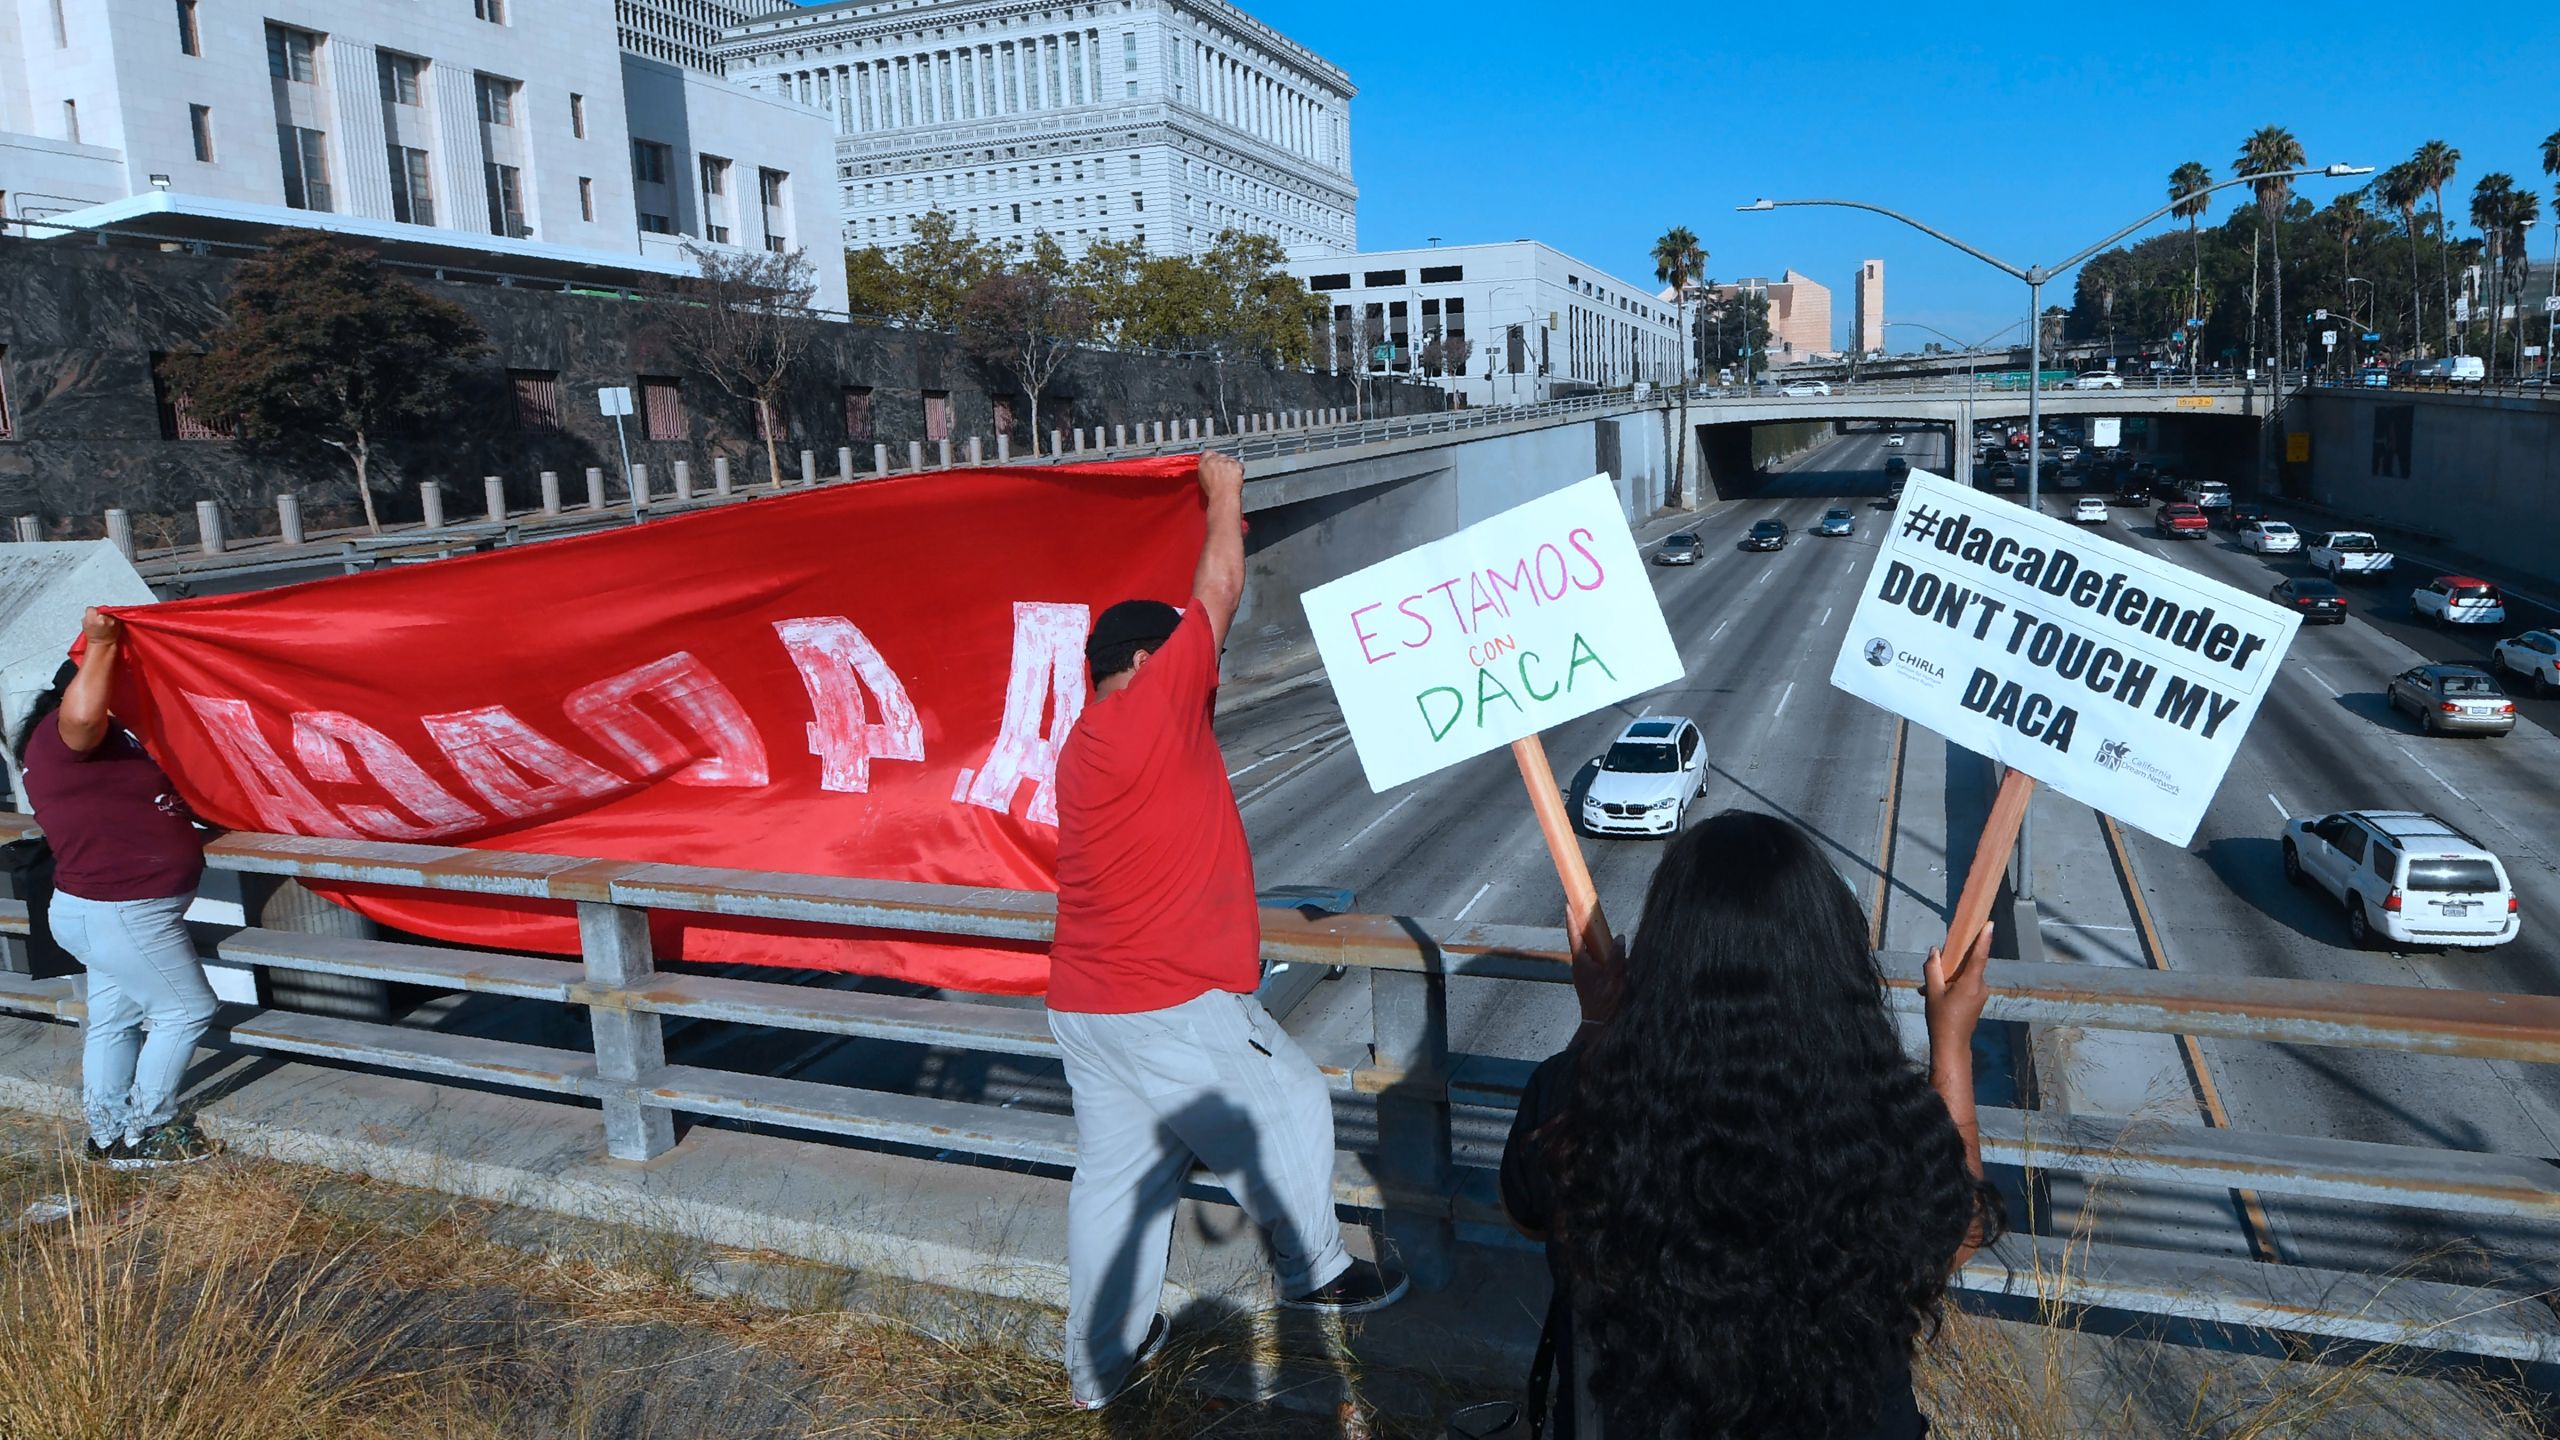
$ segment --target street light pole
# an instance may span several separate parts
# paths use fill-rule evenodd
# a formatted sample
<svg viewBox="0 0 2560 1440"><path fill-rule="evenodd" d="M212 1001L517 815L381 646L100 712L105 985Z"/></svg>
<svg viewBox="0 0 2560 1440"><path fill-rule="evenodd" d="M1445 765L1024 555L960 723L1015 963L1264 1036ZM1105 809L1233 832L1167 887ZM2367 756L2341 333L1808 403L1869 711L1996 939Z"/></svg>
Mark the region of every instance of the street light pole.
<svg viewBox="0 0 2560 1440"><path fill-rule="evenodd" d="M2341 177L2371 173L2373 166L2334 165L2237 176L2179 196L2054 265L2018 267L1906 214L1867 202L1836 199L1773 200L1765 198L1735 208L1742 212L1768 211L1783 207L1820 206L1865 210L1901 222L2026 283L2029 297L2030 363L2028 507L2040 510L2041 397L2042 323L2041 290L2045 283L2203 194L2241 184L2315 176ZM2031 819L2022 818L2016 849L2018 899L2033 898Z"/></svg>

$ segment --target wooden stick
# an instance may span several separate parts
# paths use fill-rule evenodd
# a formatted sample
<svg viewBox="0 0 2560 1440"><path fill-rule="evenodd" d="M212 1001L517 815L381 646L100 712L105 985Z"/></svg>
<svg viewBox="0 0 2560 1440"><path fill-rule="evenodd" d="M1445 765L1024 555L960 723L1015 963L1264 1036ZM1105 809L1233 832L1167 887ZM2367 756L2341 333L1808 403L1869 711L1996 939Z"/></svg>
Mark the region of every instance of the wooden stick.
<svg viewBox="0 0 2560 1440"><path fill-rule="evenodd" d="M1612 938L1597 893L1539 735L1532 735L1513 742L1512 749L1543 836L1557 870L1565 896L1569 936L1577 963L1584 957L1602 957L1614 954Z"/></svg>
<svg viewBox="0 0 2560 1440"><path fill-rule="evenodd" d="M1987 920L2017 841L2036 783L2024 770L2008 769L1996 793L1951 920L1943 953L1960 966Z"/></svg>

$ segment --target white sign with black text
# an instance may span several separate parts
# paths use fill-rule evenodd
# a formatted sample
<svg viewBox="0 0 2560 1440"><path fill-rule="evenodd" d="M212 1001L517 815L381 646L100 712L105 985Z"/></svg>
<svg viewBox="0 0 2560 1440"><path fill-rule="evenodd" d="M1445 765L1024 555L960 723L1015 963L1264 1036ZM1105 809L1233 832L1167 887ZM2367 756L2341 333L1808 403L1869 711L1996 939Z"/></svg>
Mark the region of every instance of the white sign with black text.
<svg viewBox="0 0 2560 1440"><path fill-rule="evenodd" d="M1834 684L2174 845L2189 843L2300 627L2298 615L2162 558L1932 474L1914 471L1863 588L1832 677Z"/></svg>

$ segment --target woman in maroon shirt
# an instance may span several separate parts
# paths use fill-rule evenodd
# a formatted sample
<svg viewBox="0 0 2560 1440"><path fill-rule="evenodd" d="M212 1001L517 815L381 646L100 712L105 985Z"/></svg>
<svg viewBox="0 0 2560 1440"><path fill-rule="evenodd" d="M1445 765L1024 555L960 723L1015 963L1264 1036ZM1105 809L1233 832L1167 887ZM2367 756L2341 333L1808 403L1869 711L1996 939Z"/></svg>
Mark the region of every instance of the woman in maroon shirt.
<svg viewBox="0 0 2560 1440"><path fill-rule="evenodd" d="M92 607L83 617L84 659L64 666L15 739L27 799L55 854L54 893L47 914L53 936L89 970L82 1065L89 1157L118 1169L153 1168L207 1158L217 1148L177 1113L177 1092L195 1048L215 1013L216 1002L183 920L202 873L202 835L162 769L109 712L108 699L121 644L121 623Z"/></svg>

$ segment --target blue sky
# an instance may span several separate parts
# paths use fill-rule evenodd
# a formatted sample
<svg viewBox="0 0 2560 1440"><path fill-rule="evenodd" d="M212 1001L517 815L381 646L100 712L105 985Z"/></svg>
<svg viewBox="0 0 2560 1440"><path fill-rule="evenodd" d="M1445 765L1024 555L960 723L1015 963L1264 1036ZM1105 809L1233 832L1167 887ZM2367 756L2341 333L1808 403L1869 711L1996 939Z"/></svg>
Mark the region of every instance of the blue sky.
<svg viewBox="0 0 2560 1440"><path fill-rule="evenodd" d="M1353 154L1363 248L1529 237L1543 240L1629 280L1650 280L1650 241L1676 222L1699 233L1717 278L1798 269L1831 288L1843 341L1858 260L1886 261L1888 318L1927 322L1971 341L2025 315L2024 286L1895 222L1842 209L1737 215L1732 208L1759 196L1856 198L1905 210L2018 265L2058 260L2165 201L2168 172L2190 158L2226 177L2243 136L2268 122L2290 126L2313 163L2391 164L2428 138L2445 138L2464 154L2446 206L2460 217L2476 177L2500 169L2543 192L2546 216L2529 241L2536 257L2548 256L2552 193L2540 170L2540 139L2560 127L2560 23L2550 6L2177 5L2094 0L2036 6L1843 3L1798 9L1400 0L1240 0L1250 12L1342 66L1354 80ZM2308 180L2302 192L2321 204L2352 181ZM1893 349L1918 349L1927 332L1893 328ZM2217 218L2245 190L2217 195Z"/></svg>

